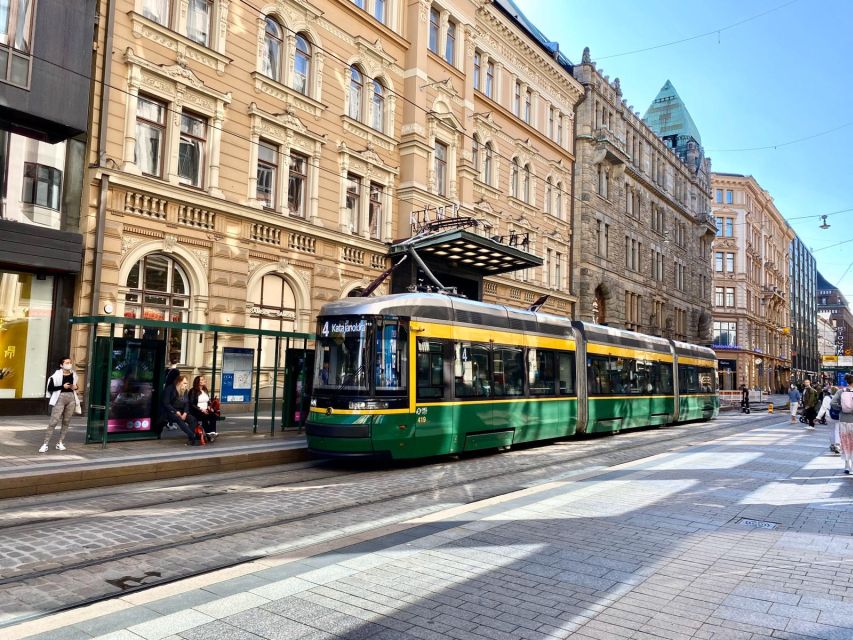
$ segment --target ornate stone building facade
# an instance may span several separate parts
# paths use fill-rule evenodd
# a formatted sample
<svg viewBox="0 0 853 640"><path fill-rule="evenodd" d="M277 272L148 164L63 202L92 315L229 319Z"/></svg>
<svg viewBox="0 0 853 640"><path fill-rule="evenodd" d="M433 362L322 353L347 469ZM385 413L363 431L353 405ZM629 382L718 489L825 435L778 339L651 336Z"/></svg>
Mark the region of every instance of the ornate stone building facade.
<svg viewBox="0 0 853 640"><path fill-rule="evenodd" d="M791 357L789 248L795 234L774 205L772 197L751 176L715 172L711 177L714 194L713 212L716 219L717 233L713 244L714 268L714 312L713 317L714 347L719 359L720 385L722 389L737 389L743 384L770 392L784 391L791 377Z"/></svg>
<svg viewBox="0 0 853 640"><path fill-rule="evenodd" d="M577 126L575 188L579 200L576 204L575 228L579 238L574 247L573 264L579 301L576 318L697 343L710 343L710 249L714 231L713 220L709 215L709 163L703 156L696 128L678 127L663 139L624 100L619 80L610 81L591 59L586 49L580 64L574 67L574 74L584 87L585 97L576 114ZM687 113L679 100L668 105ZM670 91L668 82L661 94Z"/></svg>
<svg viewBox="0 0 853 640"><path fill-rule="evenodd" d="M406 1L402 0L269 0L262 2L163 0L100 0L97 68L83 224L87 239L82 284L74 308L76 315L103 314L225 325L311 331L320 306L368 284L388 267L391 242L411 235L411 212L449 205L481 222L478 232L492 237L528 233L529 251L545 258L545 265L521 274L488 280L483 297L520 305L550 291L549 309L570 316L574 300L568 287L571 240L574 110L583 93L564 60L503 0ZM168 334L169 359L194 369L211 349L209 337ZM88 356L88 333L80 329L73 338L73 357L83 364Z"/></svg>

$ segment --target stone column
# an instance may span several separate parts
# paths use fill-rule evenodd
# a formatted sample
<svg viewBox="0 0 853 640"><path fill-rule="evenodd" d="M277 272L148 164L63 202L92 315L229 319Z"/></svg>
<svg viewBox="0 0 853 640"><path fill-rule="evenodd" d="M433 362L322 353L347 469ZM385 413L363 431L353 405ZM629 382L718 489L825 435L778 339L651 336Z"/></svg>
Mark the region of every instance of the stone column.
<svg viewBox="0 0 853 640"><path fill-rule="evenodd" d="M136 129L136 116L138 105L138 97L139 87L141 83L141 69L134 65L130 67L130 74L128 83L125 124L125 133L122 170L132 173L140 174L140 170L135 163ZM108 118L108 113L101 113L100 118Z"/></svg>

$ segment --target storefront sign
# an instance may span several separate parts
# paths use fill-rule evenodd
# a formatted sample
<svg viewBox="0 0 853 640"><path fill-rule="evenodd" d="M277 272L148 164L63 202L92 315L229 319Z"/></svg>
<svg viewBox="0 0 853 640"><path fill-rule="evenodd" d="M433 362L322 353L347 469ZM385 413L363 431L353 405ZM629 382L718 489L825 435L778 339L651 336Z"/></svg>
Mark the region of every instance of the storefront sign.
<svg viewBox="0 0 853 640"><path fill-rule="evenodd" d="M233 403L247 403L251 401L253 365L254 359L254 349L246 348L237 348L225 347L223 351L223 358L221 384L221 400L222 404Z"/></svg>
<svg viewBox="0 0 853 640"><path fill-rule="evenodd" d="M266 308L254 306L249 307L249 315L253 317L289 320L295 320L296 316L294 310L280 309Z"/></svg>

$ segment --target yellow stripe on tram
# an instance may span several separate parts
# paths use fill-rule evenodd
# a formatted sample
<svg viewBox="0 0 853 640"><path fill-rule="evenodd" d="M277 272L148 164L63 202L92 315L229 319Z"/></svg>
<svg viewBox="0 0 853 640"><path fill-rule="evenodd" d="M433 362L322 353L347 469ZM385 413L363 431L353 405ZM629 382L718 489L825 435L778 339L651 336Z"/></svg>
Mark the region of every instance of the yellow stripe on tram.
<svg viewBox="0 0 853 640"><path fill-rule="evenodd" d="M446 324L427 323L416 321L411 321L410 326L411 332L418 337L439 339L458 340L487 343L491 342L503 345L575 351L575 339L542 336L537 334L519 333L483 328L479 328Z"/></svg>
<svg viewBox="0 0 853 640"><path fill-rule="evenodd" d="M673 362L673 358L671 354L660 353L610 345L606 345L594 343L587 343L587 354L593 354L619 356L623 357L664 362Z"/></svg>
<svg viewBox="0 0 853 640"><path fill-rule="evenodd" d="M708 359L699 358L683 356L679 355L678 360L679 364L701 366L715 368L717 368L717 361Z"/></svg>

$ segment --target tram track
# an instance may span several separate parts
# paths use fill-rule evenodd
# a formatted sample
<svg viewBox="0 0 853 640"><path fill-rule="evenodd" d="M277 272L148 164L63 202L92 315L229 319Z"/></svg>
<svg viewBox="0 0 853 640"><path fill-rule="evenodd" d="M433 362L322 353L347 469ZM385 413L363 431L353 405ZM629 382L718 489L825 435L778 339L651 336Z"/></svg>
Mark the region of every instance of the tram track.
<svg viewBox="0 0 853 640"><path fill-rule="evenodd" d="M577 466L586 461L613 465L636 460L689 445L691 440L706 440L709 434L716 438L736 433L745 428L743 420L734 420L727 424L680 425L627 433L614 438L592 438L555 441L546 446L520 448L506 456L476 456L430 464L396 465L392 470L411 477L403 478L396 490L373 491L366 499L363 492L330 501L326 508L314 508L285 516L244 522L153 544L142 544L122 550L106 547L88 558L48 567L25 569L0 578L0 595L53 576L59 582L83 571L100 576L100 590L94 584L90 594L61 598L37 612L10 619L0 618L0 628L25 620L108 599L120 595L270 556L270 547L257 543L255 552L240 546L254 535L275 539L276 532L301 524L305 531L316 525L320 531L331 531L322 521L332 514L340 517L352 512L354 521L359 522L358 514L384 504L404 505L425 494L437 510L446 507L439 494L446 493L456 502L468 503L500 495L544 481L559 467ZM326 474L327 463L317 461L301 468L321 469L321 475L282 485L280 469L252 474L252 481L263 480L263 485L244 490L248 493L275 488L292 492L308 491L320 481L328 488L356 478L365 486L389 470L365 471L335 468ZM173 572L153 570L160 575L149 581L121 590L106 581L126 570L127 561L135 559L141 573L143 568L156 568L158 556L193 559L195 549L204 561ZM122 517L122 512L162 506L170 507L234 494L232 483L210 495L195 495L171 501L155 501L81 518ZM42 525L77 520L72 517L1 527L0 534L19 534ZM236 553L210 555L207 548L217 547L228 548L233 543ZM768 416L748 422L750 428L771 422ZM447 480L431 484L422 482L425 478ZM369 522L363 525L364 531L378 525ZM560 447L578 445L572 453ZM298 543L287 548L298 548Z"/></svg>

